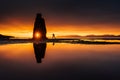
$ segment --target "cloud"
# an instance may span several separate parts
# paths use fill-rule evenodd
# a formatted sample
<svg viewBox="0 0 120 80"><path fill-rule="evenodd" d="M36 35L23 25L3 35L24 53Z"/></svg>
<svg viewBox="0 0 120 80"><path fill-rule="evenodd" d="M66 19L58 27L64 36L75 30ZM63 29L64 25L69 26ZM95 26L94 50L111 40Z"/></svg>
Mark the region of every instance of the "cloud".
<svg viewBox="0 0 120 80"><path fill-rule="evenodd" d="M111 24L109 23L116 24L120 24L120 4L119 6L120 1L118 0L1 0L0 3L0 14L1 12L0 19L0 23L5 22L7 18L11 18L18 17L18 16L23 17L23 21L27 21L25 20L32 21L34 18L36 13L38 12L42 12L45 17L50 25L56 23L57 25L60 24L64 24L68 25L69 24L73 25L86 24Z"/></svg>

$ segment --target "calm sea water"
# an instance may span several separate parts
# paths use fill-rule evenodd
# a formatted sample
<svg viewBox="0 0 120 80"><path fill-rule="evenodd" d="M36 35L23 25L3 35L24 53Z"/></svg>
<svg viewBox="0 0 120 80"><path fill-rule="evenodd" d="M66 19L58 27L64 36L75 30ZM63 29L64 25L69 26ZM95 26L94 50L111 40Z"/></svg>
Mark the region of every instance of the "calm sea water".
<svg viewBox="0 0 120 80"><path fill-rule="evenodd" d="M26 43L22 44L14 44L0 45L0 80L81 80L79 79L83 80L87 79L87 80L91 79L102 80L120 80L120 45L112 44L114 45L97 45L77 44L73 44L57 43L54 45L51 43L45 43L37 44L29 43Z"/></svg>

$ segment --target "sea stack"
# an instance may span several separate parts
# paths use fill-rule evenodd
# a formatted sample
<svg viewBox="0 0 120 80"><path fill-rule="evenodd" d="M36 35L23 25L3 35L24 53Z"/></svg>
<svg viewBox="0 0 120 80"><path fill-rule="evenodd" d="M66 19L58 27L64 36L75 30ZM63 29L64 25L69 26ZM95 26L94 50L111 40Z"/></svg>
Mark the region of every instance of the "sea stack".
<svg viewBox="0 0 120 80"><path fill-rule="evenodd" d="M42 19L42 14L41 13L37 13L36 18L34 24L33 35L33 39L36 40L46 40L47 39L46 34L47 33L46 28L45 21L43 17Z"/></svg>

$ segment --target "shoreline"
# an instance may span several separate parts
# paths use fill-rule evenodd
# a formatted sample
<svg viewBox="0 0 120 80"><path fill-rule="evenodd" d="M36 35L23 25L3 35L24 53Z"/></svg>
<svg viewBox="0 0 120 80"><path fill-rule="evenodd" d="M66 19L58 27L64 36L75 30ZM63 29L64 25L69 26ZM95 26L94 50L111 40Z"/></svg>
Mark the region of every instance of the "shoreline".
<svg viewBox="0 0 120 80"><path fill-rule="evenodd" d="M4 40L0 40L0 45L7 44L13 44L26 43L64 43L77 44L120 44L120 42L113 42L99 41L95 41L91 40L89 41L77 39L72 39L68 38L68 39L63 38L59 38L57 39L53 39L39 40L41 41L30 39L12 39Z"/></svg>

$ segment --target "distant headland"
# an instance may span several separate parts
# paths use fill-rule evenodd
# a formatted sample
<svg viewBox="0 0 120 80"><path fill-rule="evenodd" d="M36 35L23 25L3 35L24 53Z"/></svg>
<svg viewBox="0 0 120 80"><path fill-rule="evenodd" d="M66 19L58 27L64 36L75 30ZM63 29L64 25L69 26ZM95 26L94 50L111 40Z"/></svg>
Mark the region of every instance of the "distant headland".
<svg viewBox="0 0 120 80"><path fill-rule="evenodd" d="M14 36L9 36L0 34L0 40L8 40L12 38L14 38Z"/></svg>

